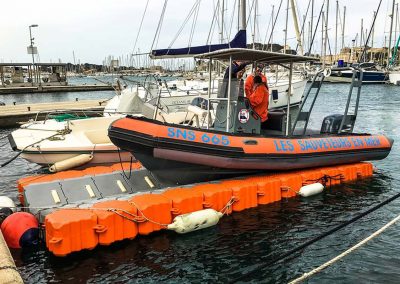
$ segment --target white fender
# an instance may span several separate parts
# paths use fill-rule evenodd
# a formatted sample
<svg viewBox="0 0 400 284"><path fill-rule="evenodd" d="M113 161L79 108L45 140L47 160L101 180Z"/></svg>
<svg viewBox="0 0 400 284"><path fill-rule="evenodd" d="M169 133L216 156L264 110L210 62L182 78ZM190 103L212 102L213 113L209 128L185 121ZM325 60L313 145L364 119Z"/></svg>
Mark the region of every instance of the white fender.
<svg viewBox="0 0 400 284"><path fill-rule="evenodd" d="M10 198L6 196L0 196L0 208L10 208L14 213L16 210L14 201Z"/></svg>
<svg viewBox="0 0 400 284"><path fill-rule="evenodd" d="M89 162L93 159L93 155L91 154L82 154L77 156L54 163L49 169L49 171L54 173L57 172L67 170L85 164Z"/></svg>
<svg viewBox="0 0 400 284"><path fill-rule="evenodd" d="M321 193L323 191L324 187L321 183L315 183L311 184L304 186L301 187L298 193L300 195L303 197L307 197Z"/></svg>
<svg viewBox="0 0 400 284"><path fill-rule="evenodd" d="M206 209L202 210L189 213L185 214L175 217L173 223L167 226L168 229L176 231L178 233L182 234L202 229L212 226L216 225L223 214L213 209Z"/></svg>

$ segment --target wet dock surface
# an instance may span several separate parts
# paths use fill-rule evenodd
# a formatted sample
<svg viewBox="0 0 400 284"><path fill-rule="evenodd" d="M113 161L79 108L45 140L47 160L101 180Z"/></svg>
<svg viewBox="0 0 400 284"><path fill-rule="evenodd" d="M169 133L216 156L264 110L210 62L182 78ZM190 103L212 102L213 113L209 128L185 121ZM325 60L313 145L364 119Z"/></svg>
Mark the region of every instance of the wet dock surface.
<svg viewBox="0 0 400 284"><path fill-rule="evenodd" d="M94 85L63 85L41 86L29 86L19 87L21 86L15 87L0 87L0 94L16 94L37 93L42 93L65 92L75 92L98 91L102 91L113 90L113 87L110 85L98 85L92 84Z"/></svg>

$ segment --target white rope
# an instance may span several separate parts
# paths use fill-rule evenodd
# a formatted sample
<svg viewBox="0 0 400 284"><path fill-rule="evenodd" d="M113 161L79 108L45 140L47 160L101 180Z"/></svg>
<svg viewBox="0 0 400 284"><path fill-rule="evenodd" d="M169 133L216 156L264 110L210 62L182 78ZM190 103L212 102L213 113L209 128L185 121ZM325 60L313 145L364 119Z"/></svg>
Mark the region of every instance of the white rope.
<svg viewBox="0 0 400 284"><path fill-rule="evenodd" d="M400 220L400 215L398 215L398 216L381 228L360 242L344 252L334 258L309 272L305 273L300 277L296 279L288 283L291 284L299 283L305 280L311 276L321 271L349 254L360 247L380 234L399 220Z"/></svg>

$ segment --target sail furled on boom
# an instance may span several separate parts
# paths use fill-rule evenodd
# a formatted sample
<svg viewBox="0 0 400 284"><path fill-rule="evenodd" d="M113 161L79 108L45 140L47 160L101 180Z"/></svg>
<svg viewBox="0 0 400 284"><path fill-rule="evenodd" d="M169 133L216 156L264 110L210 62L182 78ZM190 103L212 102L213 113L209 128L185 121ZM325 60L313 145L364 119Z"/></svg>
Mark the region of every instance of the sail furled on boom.
<svg viewBox="0 0 400 284"><path fill-rule="evenodd" d="M235 48L246 48L247 43L246 38L246 30L239 30L235 37L229 43L223 44L215 44L199 46L180 48L176 48L172 49L172 48L152 50L150 56L151 58L158 59L167 58L190 57L196 55L218 50L222 49Z"/></svg>

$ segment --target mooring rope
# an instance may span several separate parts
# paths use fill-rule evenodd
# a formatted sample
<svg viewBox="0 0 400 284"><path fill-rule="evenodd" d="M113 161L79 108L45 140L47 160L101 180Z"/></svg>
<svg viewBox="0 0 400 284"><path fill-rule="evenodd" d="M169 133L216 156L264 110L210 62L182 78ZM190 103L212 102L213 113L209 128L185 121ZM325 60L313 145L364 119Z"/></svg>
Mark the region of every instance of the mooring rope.
<svg viewBox="0 0 400 284"><path fill-rule="evenodd" d="M264 268L269 267L286 258L293 255L293 254L302 250L320 240L347 226L353 223L363 217L373 212L396 199L400 197L400 193L398 193L393 196L376 205L371 208L352 218L335 227L320 235L285 253L280 255L268 262L261 264L257 265L251 270L243 274L237 278L228 283L235 283L242 280L247 277L253 274L258 273Z"/></svg>
<svg viewBox="0 0 400 284"><path fill-rule="evenodd" d="M326 262L325 263L309 272L305 273L300 277L288 283L293 284L300 283L313 275L319 272L333 264L339 260L340 260L352 252L376 237L386 230L388 228L400 220L400 215L398 215L398 216L366 238L361 241L349 249L332 259Z"/></svg>

